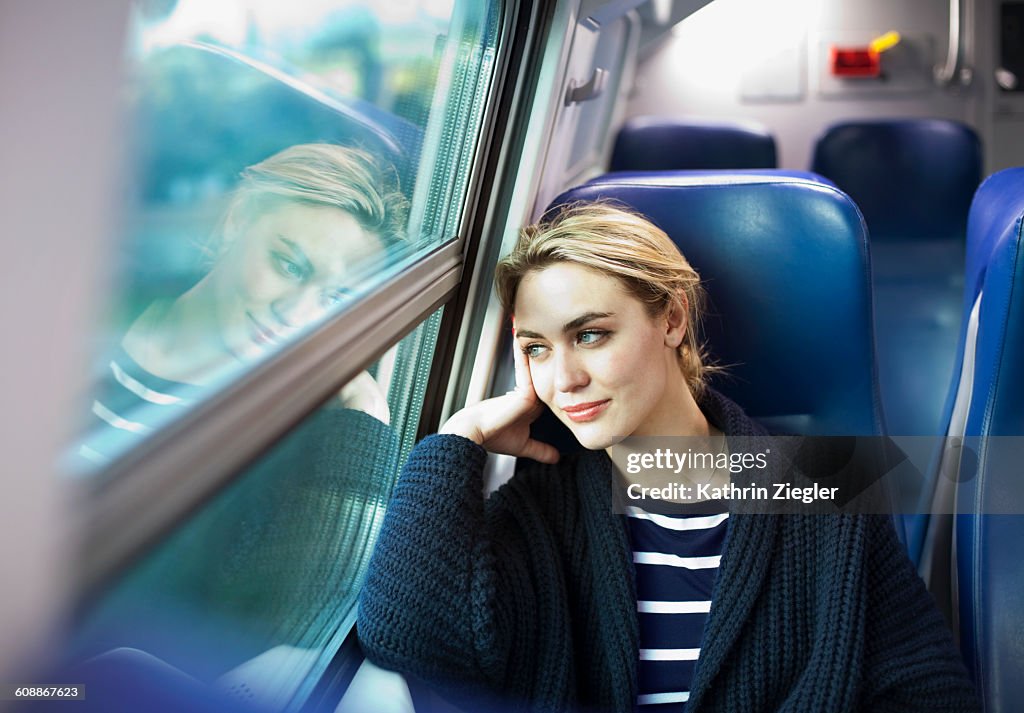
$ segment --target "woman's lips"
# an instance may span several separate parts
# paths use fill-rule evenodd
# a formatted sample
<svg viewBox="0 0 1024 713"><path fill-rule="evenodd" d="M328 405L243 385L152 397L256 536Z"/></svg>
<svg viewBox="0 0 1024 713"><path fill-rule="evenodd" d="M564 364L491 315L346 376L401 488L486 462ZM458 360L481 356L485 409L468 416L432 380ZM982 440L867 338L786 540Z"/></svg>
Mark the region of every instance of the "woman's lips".
<svg viewBox="0 0 1024 713"><path fill-rule="evenodd" d="M277 342L277 335L272 331L260 322L249 312L245 313L249 319L253 332L254 341L258 344L271 345Z"/></svg>
<svg viewBox="0 0 1024 713"><path fill-rule="evenodd" d="M577 423L586 422L597 418L606 408L610 402L610 398L605 400L588 402L561 407L562 411L565 412L569 419Z"/></svg>

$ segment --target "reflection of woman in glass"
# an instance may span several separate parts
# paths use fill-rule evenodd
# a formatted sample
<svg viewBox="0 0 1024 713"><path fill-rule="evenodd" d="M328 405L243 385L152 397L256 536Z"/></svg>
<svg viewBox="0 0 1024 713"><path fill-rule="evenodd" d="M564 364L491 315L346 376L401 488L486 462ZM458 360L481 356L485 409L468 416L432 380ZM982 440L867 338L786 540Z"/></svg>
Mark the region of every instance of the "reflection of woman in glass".
<svg viewBox="0 0 1024 713"><path fill-rule="evenodd" d="M153 302L127 330L93 406L93 414L102 421L100 431L81 450L86 457L101 464L193 402L203 388L234 368L287 341L293 334L349 299L361 279L383 264L390 248L403 240L406 200L370 154L353 148L324 144L308 144L292 146L245 170L223 218L215 242L216 260L208 273L180 297ZM342 391L342 401L387 421L387 405L372 379L364 372Z"/></svg>
<svg viewBox="0 0 1024 713"><path fill-rule="evenodd" d="M698 276L663 232L639 216L599 203L564 210L550 222L527 230L496 271L497 292L514 319L516 390L462 410L415 448L394 490L360 602L359 636L370 660L432 683L484 710L601 711L911 711L975 711L978 703L948 629L907 558L887 516L746 514L730 511L729 502L706 503L702 512L670 518L635 509L628 518L612 514L612 464L605 450L630 435L760 437L767 435L739 407L704 384L706 371L694 329L701 314ZM589 451L566 457L530 437L529 426L546 404ZM482 475L487 451L527 458L512 479L484 502Z"/></svg>
<svg viewBox="0 0 1024 713"><path fill-rule="evenodd" d="M204 681L211 681L246 660L276 646L308 663L353 606L368 554L366 544L397 468L397 439L387 422L387 404L369 373L364 372L342 390L340 401L318 410L172 534L109 592L91 615L81 637L81 658L126 646L138 648ZM152 410L181 408L223 369L251 360L342 302L403 235L406 205L368 153L349 148L316 144L293 146L245 170L223 220L223 239L214 267L193 288L175 300L151 306L130 328L97 402L105 430L86 446L109 444L108 433L136 440L161 421ZM128 406L106 408L118 398Z"/></svg>

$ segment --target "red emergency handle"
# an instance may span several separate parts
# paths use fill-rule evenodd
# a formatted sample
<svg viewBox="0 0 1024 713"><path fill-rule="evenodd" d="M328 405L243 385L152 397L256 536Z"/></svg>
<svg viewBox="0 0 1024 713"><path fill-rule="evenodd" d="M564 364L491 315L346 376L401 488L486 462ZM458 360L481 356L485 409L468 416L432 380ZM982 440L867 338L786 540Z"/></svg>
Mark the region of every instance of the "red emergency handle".
<svg viewBox="0 0 1024 713"><path fill-rule="evenodd" d="M843 48L832 46L830 50L830 64L831 74L838 77L863 78L872 78L879 77L881 73L880 52L869 47Z"/></svg>

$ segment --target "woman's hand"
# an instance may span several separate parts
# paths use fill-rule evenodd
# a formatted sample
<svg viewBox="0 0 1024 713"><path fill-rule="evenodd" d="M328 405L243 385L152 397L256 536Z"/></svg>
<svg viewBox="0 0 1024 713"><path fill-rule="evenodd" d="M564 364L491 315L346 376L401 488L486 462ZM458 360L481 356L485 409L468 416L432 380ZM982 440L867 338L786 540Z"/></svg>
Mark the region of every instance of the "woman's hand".
<svg viewBox="0 0 1024 713"><path fill-rule="evenodd" d="M339 395L342 405L346 408L362 411L374 417L386 425L390 423L390 413L387 400L381 387L367 371L362 371L342 388Z"/></svg>
<svg viewBox="0 0 1024 713"><path fill-rule="evenodd" d="M533 386L527 358L517 344L513 344L515 364L516 388L505 395L485 400L461 410L455 414L442 426L439 433L456 434L472 440L490 452L528 458L545 463L556 463L559 458L558 451L552 446L530 438L529 426L542 413L544 405L538 398Z"/></svg>

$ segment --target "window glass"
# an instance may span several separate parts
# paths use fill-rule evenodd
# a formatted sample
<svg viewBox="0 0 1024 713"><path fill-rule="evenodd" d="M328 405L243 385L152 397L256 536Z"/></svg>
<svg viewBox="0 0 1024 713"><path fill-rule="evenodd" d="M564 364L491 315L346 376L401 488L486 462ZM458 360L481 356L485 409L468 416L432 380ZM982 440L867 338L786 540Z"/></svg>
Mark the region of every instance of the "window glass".
<svg viewBox="0 0 1024 713"><path fill-rule="evenodd" d="M73 446L68 468L79 475L95 472L208 396L247 367L295 341L329 317L356 306L363 297L445 241L455 239L493 68L499 11L471 0L407 0L395 3L360 0L218 0L143 0L135 6L126 57L125 118L128 160L121 235L111 271L115 286L100 330L82 408L84 436Z"/></svg>
<svg viewBox="0 0 1024 713"><path fill-rule="evenodd" d="M275 711L302 705L354 622L357 594L398 468L413 444L441 313L437 312L299 426L103 594L78 630L73 660L87 661L127 647L159 662L184 673L211 691L257 700Z"/></svg>

